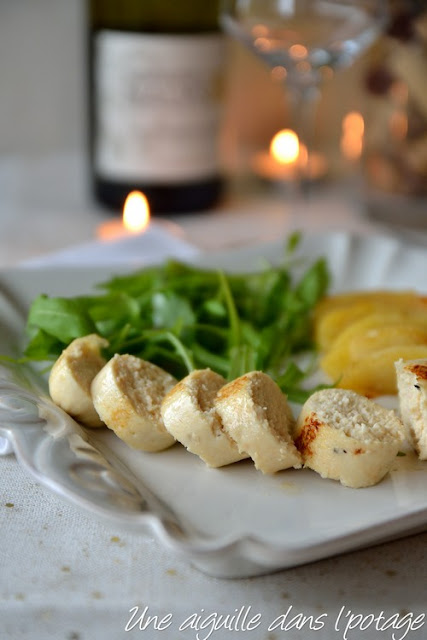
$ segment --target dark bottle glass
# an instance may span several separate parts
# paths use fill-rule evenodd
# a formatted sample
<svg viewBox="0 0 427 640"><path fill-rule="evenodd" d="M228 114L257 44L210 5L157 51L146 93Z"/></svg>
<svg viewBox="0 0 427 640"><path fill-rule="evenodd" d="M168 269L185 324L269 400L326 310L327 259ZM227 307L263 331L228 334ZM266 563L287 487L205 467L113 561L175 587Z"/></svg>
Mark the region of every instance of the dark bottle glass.
<svg viewBox="0 0 427 640"><path fill-rule="evenodd" d="M218 0L89 0L90 45L89 49L90 163L93 192L96 199L110 208L120 211L128 193L135 189L145 192L153 213L187 212L204 210L214 206L220 197L221 183L217 150L221 96L221 76L223 57L223 38L218 27Z"/></svg>

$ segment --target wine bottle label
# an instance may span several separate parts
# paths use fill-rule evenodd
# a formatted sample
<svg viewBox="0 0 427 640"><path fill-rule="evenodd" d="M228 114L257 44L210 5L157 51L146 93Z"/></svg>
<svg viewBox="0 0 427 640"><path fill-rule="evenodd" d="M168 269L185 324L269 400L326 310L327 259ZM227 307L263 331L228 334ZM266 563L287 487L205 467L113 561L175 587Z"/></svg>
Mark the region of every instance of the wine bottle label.
<svg viewBox="0 0 427 640"><path fill-rule="evenodd" d="M96 173L104 179L149 181L155 183L192 181L212 176L218 172L218 134L220 110L220 83L223 58L223 37L217 34L197 35L163 35L139 34L102 29L95 36L94 88L95 94L95 148L94 160Z"/></svg>

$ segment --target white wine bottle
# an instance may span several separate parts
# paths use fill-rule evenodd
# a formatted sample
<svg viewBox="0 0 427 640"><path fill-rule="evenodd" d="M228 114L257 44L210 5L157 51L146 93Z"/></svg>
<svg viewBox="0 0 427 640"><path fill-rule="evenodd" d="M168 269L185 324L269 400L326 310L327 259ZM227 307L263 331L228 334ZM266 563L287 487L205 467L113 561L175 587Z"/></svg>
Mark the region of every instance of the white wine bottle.
<svg viewBox="0 0 427 640"><path fill-rule="evenodd" d="M221 74L223 63L223 39L218 26L218 0L89 0L90 45L89 50L90 163L94 196L101 204L120 211L128 193L135 189L145 192L153 213L201 211L213 207L222 192L218 156L218 141L221 95Z"/></svg>

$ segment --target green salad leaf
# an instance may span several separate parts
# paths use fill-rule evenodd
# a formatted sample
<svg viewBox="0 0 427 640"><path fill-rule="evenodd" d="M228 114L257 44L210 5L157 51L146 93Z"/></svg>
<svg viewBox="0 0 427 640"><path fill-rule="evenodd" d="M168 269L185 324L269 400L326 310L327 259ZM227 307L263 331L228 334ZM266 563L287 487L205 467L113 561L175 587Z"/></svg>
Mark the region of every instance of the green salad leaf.
<svg viewBox="0 0 427 640"><path fill-rule="evenodd" d="M221 270L199 268L174 260L129 274L115 277L98 285L96 294L72 298L41 295L32 302L27 321L28 341L24 356L26 360L54 361L73 339L95 332L110 341L104 355L109 358L116 353L130 353L157 364L180 379L195 368L211 368L230 380L252 370L261 370L271 375L292 400L301 401L307 394L302 385L309 372L298 367L295 360L299 353L314 352L312 337L312 314L314 306L326 292L329 284L329 275L325 259L319 259L304 268L301 277L294 276L296 261L293 254L301 237L294 233L287 242L282 263L278 265L265 264L262 270L251 273L226 273Z"/></svg>
<svg viewBox="0 0 427 640"><path fill-rule="evenodd" d="M78 299L50 298L45 295L41 295L35 299L31 307L28 320L28 325L29 329L43 330L46 334L63 342L67 343L75 338L92 333L95 329L95 325L88 313L88 309L84 300Z"/></svg>

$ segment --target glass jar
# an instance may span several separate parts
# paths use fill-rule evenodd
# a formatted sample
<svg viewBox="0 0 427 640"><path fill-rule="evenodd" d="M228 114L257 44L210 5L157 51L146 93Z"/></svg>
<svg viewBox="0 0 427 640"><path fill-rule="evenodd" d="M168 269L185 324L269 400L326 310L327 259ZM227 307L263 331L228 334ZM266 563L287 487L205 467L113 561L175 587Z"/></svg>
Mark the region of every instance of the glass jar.
<svg viewBox="0 0 427 640"><path fill-rule="evenodd" d="M412 227L427 230L427 8L425 0L393 0L391 4L392 17L387 33L373 55L366 76L366 86L368 97L368 114L366 123L363 168L365 188L365 203L367 212L373 219L404 227Z"/></svg>

